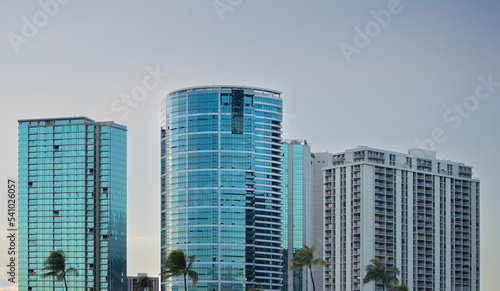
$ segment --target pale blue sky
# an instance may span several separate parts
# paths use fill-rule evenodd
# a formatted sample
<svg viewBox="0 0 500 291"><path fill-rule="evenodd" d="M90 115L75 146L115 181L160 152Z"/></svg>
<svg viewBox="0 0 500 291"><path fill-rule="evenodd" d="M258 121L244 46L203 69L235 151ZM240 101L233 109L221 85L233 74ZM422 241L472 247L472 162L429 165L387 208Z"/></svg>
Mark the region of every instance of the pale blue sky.
<svg viewBox="0 0 500 291"><path fill-rule="evenodd" d="M430 138L433 130L441 128L447 140L436 145L438 158L460 161L473 166L475 176L481 178L481 274L482 290L494 290L500 255L497 246L500 236L497 225L499 197L495 187L500 160L499 147L500 86L492 87L491 97L474 103L473 95L481 76L500 82L500 4L496 1L447 1L401 0L387 25L371 32L370 42L347 62L340 47L341 42L353 45L357 27L363 30L374 18L370 11L387 10L392 1L219 0L233 9L217 14L213 0L153 0L69 1L44 23L43 12L37 1L2 1L0 5L0 128L2 133L0 179L17 175L17 119L43 117L84 115L97 120L108 119L129 126L129 218L128 273L147 272L156 276L159 271L159 135L160 99L172 90L194 85L232 84L265 87L282 91L287 115L284 131L286 138L306 138L312 145L314 150L335 152L362 145L403 152L417 146L416 141ZM147 67L168 73L168 77L161 76L159 84L124 117L123 111L112 110L111 104L125 106L120 100L122 94L130 94L149 73ZM23 37L24 18L33 23L33 15L42 27L17 46L18 54L8 38ZM457 119L460 115L453 113L454 105L465 103L469 108L456 129L442 117L446 111L453 110L448 117ZM6 218L3 211L0 220L0 235L6 230ZM4 251L0 251L0 266L7 260ZM0 249L6 249L6 240L0 237ZM0 199L0 208L5 209L5 199ZM4 270L0 268L0 278L5 278Z"/></svg>

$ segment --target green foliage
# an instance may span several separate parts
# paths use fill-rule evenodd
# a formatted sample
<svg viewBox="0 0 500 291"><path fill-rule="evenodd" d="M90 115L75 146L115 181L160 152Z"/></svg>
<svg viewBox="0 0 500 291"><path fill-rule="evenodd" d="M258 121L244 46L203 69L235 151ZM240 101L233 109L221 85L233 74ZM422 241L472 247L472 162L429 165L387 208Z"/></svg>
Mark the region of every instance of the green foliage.
<svg viewBox="0 0 500 291"><path fill-rule="evenodd" d="M391 291L409 291L409 287L405 284L404 283L400 285L392 285L390 288Z"/></svg>
<svg viewBox="0 0 500 291"><path fill-rule="evenodd" d="M160 274L164 280L182 275L184 278L184 283L186 291L187 289L187 276L193 281L193 285L196 285L198 278L198 274L193 270L192 266L195 259L194 255L188 257L182 250L178 249L171 252L163 263L162 266L163 270Z"/></svg>
<svg viewBox="0 0 500 291"><path fill-rule="evenodd" d="M310 248L307 246L305 244L303 248L296 251L294 256L291 261L294 264L290 268L291 271L295 271L304 267L309 268L313 290L315 290L315 285L312 273L312 265L319 265L326 267L325 261L321 258L314 258L314 254L313 254L316 249L314 245Z"/></svg>
<svg viewBox="0 0 500 291"><path fill-rule="evenodd" d="M50 277L54 277L57 282L64 282L65 290L68 291L66 279L66 275L78 275L77 270L73 268L66 269L66 256L62 250L58 250L56 251L52 251L48 258L45 260L44 265L45 267L41 270L48 271L40 276L43 278Z"/></svg>
<svg viewBox="0 0 500 291"><path fill-rule="evenodd" d="M399 284L397 277L401 272L395 267L389 267L391 268L386 267L386 264L388 257L385 257L383 264L378 257L377 259L376 257L369 261L372 263L366 267L366 274L363 280L363 285L364 285L372 281L376 283L378 282L382 282L384 291L386 286L387 287L391 286L391 284Z"/></svg>
<svg viewBox="0 0 500 291"><path fill-rule="evenodd" d="M317 248L313 245L310 249L308 246L304 245L305 246L301 249L297 250L294 256L295 257L291 260L293 264L290 268L291 271L294 271L304 267L311 267L312 265L316 265L320 264L321 266L326 267L326 264L323 259L320 258L314 259L314 254L313 254L316 249Z"/></svg>
<svg viewBox="0 0 500 291"><path fill-rule="evenodd" d="M138 282L134 291L145 290L146 288L151 291L152 291L154 287L152 282L148 277L144 276L143 276L138 279Z"/></svg>

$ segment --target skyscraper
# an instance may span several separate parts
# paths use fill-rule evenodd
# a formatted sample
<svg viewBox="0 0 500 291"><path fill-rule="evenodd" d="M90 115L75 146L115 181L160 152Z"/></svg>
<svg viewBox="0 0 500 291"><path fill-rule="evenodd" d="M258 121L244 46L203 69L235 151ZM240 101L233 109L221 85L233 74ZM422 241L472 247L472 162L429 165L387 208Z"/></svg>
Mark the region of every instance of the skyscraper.
<svg viewBox="0 0 500 291"><path fill-rule="evenodd" d="M310 147L305 140L284 140L283 145L283 193L284 197L283 202L283 245L284 257L283 261L284 279L283 290L298 291L307 290L307 286L308 270L305 268L294 271L290 271L291 261L296 251L306 245L310 246L310 229L311 225L310 216L310 200L312 192L312 159ZM318 255L317 251L314 255Z"/></svg>
<svg viewBox="0 0 500 291"><path fill-rule="evenodd" d="M461 163L436 159L435 152L414 149L405 154L364 147L360 147L333 155L333 167L324 169L325 215L325 259L328 265L325 271L325 290L375 290L375 283L362 285L366 267L372 258L377 257L383 261L386 255L388 267L396 267L401 271L399 281L408 284L410 290L479 290L479 180L472 178L472 167Z"/></svg>
<svg viewBox="0 0 500 291"><path fill-rule="evenodd" d="M19 120L19 290L55 290L64 286L52 278L41 279L44 260L55 250L62 250L67 256L67 268L75 268L78 272L78 276L67 276L68 288L74 290L126 290L127 285L126 276L126 230L127 167L126 127L110 122L98 122L84 117Z"/></svg>
<svg viewBox="0 0 500 291"><path fill-rule="evenodd" d="M161 152L161 252L163 261L171 250L180 249L197 258L193 268L199 273L199 283L195 286L190 285L189 290L244 290L259 283L266 289L282 290L282 200L281 141L282 105L281 92L260 88L240 86L208 86L187 88L170 92L162 102ZM184 286L180 277L172 281L162 282L162 290L178 290Z"/></svg>

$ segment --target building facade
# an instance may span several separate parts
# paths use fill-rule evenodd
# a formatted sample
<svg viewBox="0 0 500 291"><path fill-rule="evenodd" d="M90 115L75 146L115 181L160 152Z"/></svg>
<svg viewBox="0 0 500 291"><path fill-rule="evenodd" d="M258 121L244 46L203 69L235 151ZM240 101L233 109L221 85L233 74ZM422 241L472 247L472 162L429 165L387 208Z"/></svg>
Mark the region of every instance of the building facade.
<svg viewBox="0 0 500 291"><path fill-rule="evenodd" d="M315 246L316 250L313 256L323 258L324 232L323 168L332 166L332 154L327 152L312 153L310 145L304 140L283 140L283 148L283 249L284 259L283 257L284 283L283 290L292 290L296 291L312 289L312 283L309 272L306 268L294 272L290 271L291 261L296 251L306 245L310 247ZM324 270L322 266L313 266L312 269L316 291L322 291Z"/></svg>
<svg viewBox="0 0 500 291"><path fill-rule="evenodd" d="M76 268L78 276L67 276L68 288L72 290L126 290L126 254L127 236L126 229L127 168L126 161L127 155L126 127L110 122L97 122L85 117L72 117L70 118L56 118L19 120L19 290L60 290L63 286L61 282L57 282L51 277L44 279L40 277L45 259L55 250L62 250L67 256L67 268Z"/></svg>
<svg viewBox="0 0 500 291"><path fill-rule="evenodd" d="M284 140L282 148L283 152L283 256L283 270L284 277L283 290L298 291L307 290L307 283L308 273L306 268L301 269L291 272L290 268L292 265L291 261L296 251L306 245L310 246L309 242L310 230L310 203L312 171L312 162L311 149L306 140Z"/></svg>
<svg viewBox="0 0 500 291"><path fill-rule="evenodd" d="M310 224L309 228L310 230L310 236L309 241L310 245L314 245L316 248L315 257L320 257L324 259L324 213L325 203L323 187L323 168L332 166L332 154L328 152L318 152L312 154L312 190L309 201L310 201L309 205L310 211L309 210ZM324 268L320 266L313 266L312 271L314 278L316 291L323 291L324 283Z"/></svg>
<svg viewBox="0 0 500 291"><path fill-rule="evenodd" d="M160 289L159 278L157 277L149 277L147 273L138 273L137 276L127 276L127 282L128 288L127 286L127 291L137 291L134 289L136 289L138 282L141 277L146 277L150 279L152 283L153 287L153 289L149 289L149 288L138 290L141 291L159 291Z"/></svg>
<svg viewBox="0 0 500 291"><path fill-rule="evenodd" d="M401 273L398 277L400 282L408 284L410 290L479 290L479 180L472 178L472 167L460 163L436 159L435 152L414 149L405 154L364 147L359 147L333 155L333 166L324 170L325 216L325 258L328 266L325 270L325 290L382 290L381 283L362 285L366 267L372 258L377 257L383 261L388 256L387 265L397 267Z"/></svg>
<svg viewBox="0 0 500 291"><path fill-rule="evenodd" d="M189 290L242 290L260 284L267 290L281 290L283 285L282 246L282 171L281 152L282 105L281 92L260 88L236 86L208 86L182 89L169 93L162 103L161 140L161 255L163 261L172 250L179 249L197 257L193 268L199 273L199 280L196 286L189 285ZM162 282L162 290L183 290L183 283L179 278Z"/></svg>

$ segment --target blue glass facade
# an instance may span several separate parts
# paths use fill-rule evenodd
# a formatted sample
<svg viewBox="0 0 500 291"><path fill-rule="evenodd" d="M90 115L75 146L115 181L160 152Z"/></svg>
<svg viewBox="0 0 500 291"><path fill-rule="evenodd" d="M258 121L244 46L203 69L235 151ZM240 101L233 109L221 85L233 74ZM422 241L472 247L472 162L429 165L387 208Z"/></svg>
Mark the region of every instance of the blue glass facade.
<svg viewBox="0 0 500 291"><path fill-rule="evenodd" d="M19 120L19 290L62 290L63 284L51 278L41 279L43 263L53 250L63 250L68 258L68 268L75 268L78 272L78 276L67 276L68 288L72 290L126 290L126 199L127 193L126 152L126 127L110 122L97 122L84 117L28 120Z"/></svg>
<svg viewBox="0 0 500 291"><path fill-rule="evenodd" d="M193 287L191 283L188 290L244 290L258 282L267 289L282 290L282 235L281 206L282 200L281 147L282 100L279 92L260 88L221 86L183 88L169 93L162 103L161 210L161 253L163 261L171 250L180 249L197 258L194 268L199 273L199 283ZM184 290L181 277L162 283L162 290Z"/></svg>
<svg viewBox="0 0 500 291"><path fill-rule="evenodd" d="M283 225L283 247L284 285L283 290L292 290L297 291L306 290L307 276L306 270L297 270L293 272L289 270L291 265L290 261L297 250L303 248L304 244L309 246L309 228L310 224L309 213L309 201L311 193L310 185L310 181L312 173L311 162L312 161L310 147L305 141L295 140L286 140L282 146L283 154Z"/></svg>

